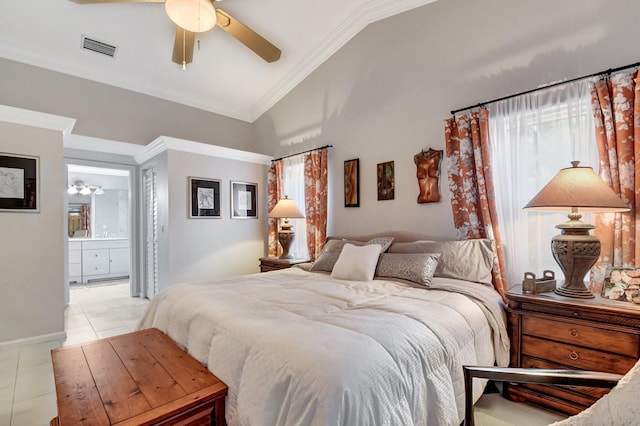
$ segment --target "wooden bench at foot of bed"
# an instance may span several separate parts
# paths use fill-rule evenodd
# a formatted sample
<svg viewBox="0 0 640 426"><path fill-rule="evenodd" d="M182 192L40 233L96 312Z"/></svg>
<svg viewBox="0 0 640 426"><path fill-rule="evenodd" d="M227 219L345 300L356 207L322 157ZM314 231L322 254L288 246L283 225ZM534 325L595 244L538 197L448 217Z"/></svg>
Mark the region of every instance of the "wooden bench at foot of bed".
<svg viewBox="0 0 640 426"><path fill-rule="evenodd" d="M159 330L152 328L78 345L52 350L52 356L57 398L58 416L51 422L60 426L79 425L176 425L193 426L208 425L225 426L224 402L228 387L196 360L181 349L167 336Z"/></svg>

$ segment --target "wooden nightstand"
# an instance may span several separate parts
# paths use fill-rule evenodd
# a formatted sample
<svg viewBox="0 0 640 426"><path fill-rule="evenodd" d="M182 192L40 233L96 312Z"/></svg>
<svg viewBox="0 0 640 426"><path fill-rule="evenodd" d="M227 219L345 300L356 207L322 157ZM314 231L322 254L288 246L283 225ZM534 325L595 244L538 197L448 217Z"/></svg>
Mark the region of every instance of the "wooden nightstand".
<svg viewBox="0 0 640 426"><path fill-rule="evenodd" d="M276 270L289 268L297 264L309 262L309 259L281 259L277 257L263 257L259 258L260 262L260 272L266 272Z"/></svg>
<svg viewBox="0 0 640 426"><path fill-rule="evenodd" d="M533 295L523 295L519 286L507 292L508 306L507 310L509 333L511 341L511 367L540 368L581 369L624 374L634 365L640 356L640 305L625 302L611 301L598 296L594 299L576 299L560 296L550 292ZM506 384L505 394L513 400L525 400L563 413L576 414L589 406L609 390L584 387L552 386L527 384Z"/></svg>

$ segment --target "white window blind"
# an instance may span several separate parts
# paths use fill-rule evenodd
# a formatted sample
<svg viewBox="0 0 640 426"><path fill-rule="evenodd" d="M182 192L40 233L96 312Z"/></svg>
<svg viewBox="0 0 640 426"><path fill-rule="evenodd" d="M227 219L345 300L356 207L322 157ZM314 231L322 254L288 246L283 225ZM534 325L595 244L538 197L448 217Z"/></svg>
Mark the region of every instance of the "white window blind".
<svg viewBox="0 0 640 426"><path fill-rule="evenodd" d="M144 187L145 219L145 296L150 299L154 297L158 290L158 225L156 183L156 174L154 168L143 170Z"/></svg>

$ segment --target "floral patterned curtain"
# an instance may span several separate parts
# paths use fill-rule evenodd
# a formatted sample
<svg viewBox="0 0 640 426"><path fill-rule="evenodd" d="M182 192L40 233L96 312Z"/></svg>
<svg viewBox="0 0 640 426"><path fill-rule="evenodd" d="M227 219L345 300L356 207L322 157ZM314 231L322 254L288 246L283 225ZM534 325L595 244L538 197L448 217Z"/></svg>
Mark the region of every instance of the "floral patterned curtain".
<svg viewBox="0 0 640 426"><path fill-rule="evenodd" d="M81 206L81 212L80 210L81 218L81 228L79 229L87 230L87 237L91 237L91 230L90 209L89 205L85 204Z"/></svg>
<svg viewBox="0 0 640 426"><path fill-rule="evenodd" d="M328 153L328 149L322 149L306 154L304 160L305 192L305 206L307 237L307 244L310 258L312 262L320 252L326 239L327 219L327 175L328 170L327 165Z"/></svg>
<svg viewBox="0 0 640 426"><path fill-rule="evenodd" d="M272 164L268 172L268 211L272 210L280 199L283 198L282 188L283 174L283 161L275 161ZM278 239L278 218L268 218L268 256L280 256L282 253L282 249L279 244Z"/></svg>
<svg viewBox="0 0 640 426"><path fill-rule="evenodd" d="M638 72L613 75L610 79L596 81L592 94L592 100L597 142L600 160L600 176L631 208L630 213L618 213L596 214L594 223L596 227L594 233L602 243L600 258L592 270L590 290L596 293L601 291L605 271L608 266L629 267L640 267L640 246L638 248L640 228L636 214L640 205L640 149L636 156L635 144L640 143L640 89L637 84Z"/></svg>
<svg viewBox="0 0 640 426"><path fill-rule="evenodd" d="M485 108L480 110L446 120L445 127L446 151L448 159L448 173L454 222L459 239L487 238L494 241L497 256L494 260L493 275L494 287L503 297L508 288L503 248L498 223L491 167L489 130L489 112Z"/></svg>

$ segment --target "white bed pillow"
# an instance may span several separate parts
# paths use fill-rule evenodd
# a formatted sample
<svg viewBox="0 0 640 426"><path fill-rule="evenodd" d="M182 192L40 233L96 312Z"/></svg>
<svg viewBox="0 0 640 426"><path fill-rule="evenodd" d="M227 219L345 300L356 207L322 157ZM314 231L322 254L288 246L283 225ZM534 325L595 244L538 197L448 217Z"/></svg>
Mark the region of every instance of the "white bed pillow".
<svg viewBox="0 0 640 426"><path fill-rule="evenodd" d="M492 286L492 272L494 258L493 241L486 239L471 239L459 241L419 241L408 243L394 243L387 252L392 253L441 253L438 264L434 277L443 277L481 283Z"/></svg>
<svg viewBox="0 0 640 426"><path fill-rule="evenodd" d="M394 278L408 280L422 285L429 286L437 267L440 254L428 253L381 253L375 274L376 277L387 278Z"/></svg>
<svg viewBox="0 0 640 426"><path fill-rule="evenodd" d="M365 245L378 244L382 247L381 252L386 251L392 244L394 237L376 237L366 242L343 239L341 240L334 239L327 241L323 249L316 259L311 268L311 272L317 272L322 271L327 272L331 272L333 269L345 244L351 244L355 246L361 246Z"/></svg>
<svg viewBox="0 0 640 426"><path fill-rule="evenodd" d="M331 276L338 279L356 281L372 281L375 273L377 263L381 252L382 246L378 244L373 244L362 246L358 246L348 243L343 247L338 259L335 264L332 271Z"/></svg>

